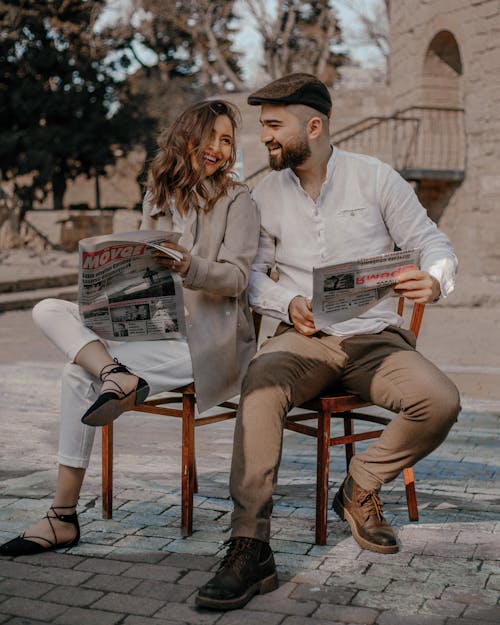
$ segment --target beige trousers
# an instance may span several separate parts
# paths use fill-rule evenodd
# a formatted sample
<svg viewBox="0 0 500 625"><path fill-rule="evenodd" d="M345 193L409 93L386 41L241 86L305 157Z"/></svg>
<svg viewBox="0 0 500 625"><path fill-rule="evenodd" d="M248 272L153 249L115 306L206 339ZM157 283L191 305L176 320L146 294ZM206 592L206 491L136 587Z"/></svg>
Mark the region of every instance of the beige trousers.
<svg viewBox="0 0 500 625"><path fill-rule="evenodd" d="M273 337L265 342L251 363L244 380L236 423L230 485L234 506L232 518L232 536L247 536L269 541L273 491L276 484L281 457L284 419L289 409L315 396L335 383L340 383L346 391L355 393L368 401L397 413L382 435L365 450L355 455L349 468L355 481L366 490L376 489L395 478L403 469L411 466L434 450L445 438L456 419L460 409L458 392L454 384L434 365L415 350L415 337L411 332L392 326L377 334L359 335L345 339L320 333L312 337L304 336L282 323Z"/></svg>

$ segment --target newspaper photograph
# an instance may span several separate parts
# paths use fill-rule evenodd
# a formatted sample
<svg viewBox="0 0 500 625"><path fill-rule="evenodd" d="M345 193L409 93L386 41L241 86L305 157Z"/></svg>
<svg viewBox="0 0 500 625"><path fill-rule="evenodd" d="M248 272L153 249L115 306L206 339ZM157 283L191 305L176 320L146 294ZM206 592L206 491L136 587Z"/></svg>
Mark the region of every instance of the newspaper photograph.
<svg viewBox="0 0 500 625"><path fill-rule="evenodd" d="M84 238L79 243L79 266L78 299L79 308L84 324L104 339L121 341L150 340L186 337L182 285L182 281L178 274L159 264L155 255L157 250L163 251L178 261L183 257L177 250L161 246L162 242L177 241L178 233L143 230Z"/></svg>
<svg viewBox="0 0 500 625"><path fill-rule="evenodd" d="M384 298L395 294L391 286L397 282L398 275L405 270L419 267L420 251L417 249L398 251L345 263L321 267L313 268L313 294L312 305L315 324L318 329L325 328L332 324L341 322L357 316L368 310Z"/></svg>

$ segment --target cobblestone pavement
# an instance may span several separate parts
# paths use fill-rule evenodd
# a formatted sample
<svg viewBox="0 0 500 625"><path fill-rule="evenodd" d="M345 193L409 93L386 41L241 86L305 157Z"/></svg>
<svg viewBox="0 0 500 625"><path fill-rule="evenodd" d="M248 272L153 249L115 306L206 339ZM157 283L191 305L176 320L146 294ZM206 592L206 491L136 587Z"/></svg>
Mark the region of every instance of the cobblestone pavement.
<svg viewBox="0 0 500 625"><path fill-rule="evenodd" d="M275 592L256 597L243 609L225 614L194 608L196 589L211 576L224 549L223 541L228 538L231 504L227 494L233 423L225 422L197 430L199 493L195 500L194 534L185 540L180 537L180 429L176 419L123 414L116 426L114 519L101 520L99 445L95 450L79 506L83 541L70 551L0 561L0 623L20 624L54 623L60 625L143 625L204 624L334 625L338 624L381 625L491 625L500 623L500 493L497 431L500 401L464 400L464 410L444 445L415 467L421 521L409 524L406 514L402 479L389 484L383 491L387 516L397 529L403 548L397 555L381 555L361 550L331 510L327 546L314 546L314 506L315 452L313 440L287 432L272 525L272 539L281 585ZM0 363L1 394L0 427L2 482L0 488L0 541L10 538L47 509L54 485L60 360L41 361ZM342 481L344 468L340 447L332 452L331 487L332 494Z"/></svg>

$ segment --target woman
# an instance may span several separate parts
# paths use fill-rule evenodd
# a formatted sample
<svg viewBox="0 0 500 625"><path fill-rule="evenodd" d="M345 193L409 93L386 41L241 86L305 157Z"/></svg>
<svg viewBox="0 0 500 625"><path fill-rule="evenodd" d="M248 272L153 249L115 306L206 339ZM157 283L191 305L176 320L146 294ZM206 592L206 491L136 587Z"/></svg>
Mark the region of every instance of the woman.
<svg viewBox="0 0 500 625"><path fill-rule="evenodd" d="M30 527L20 536L0 546L0 555L27 555L77 544L80 534L76 508L95 433L94 425L108 424L126 410L145 400L146 396L195 382L198 406L202 411L238 393L241 379L255 350L254 332L246 295L249 268L257 249L259 224L256 208L245 186L236 182L230 174L236 158L234 138L238 111L226 101L204 101L187 109L158 140L159 150L151 165L141 228L179 232L178 242L164 244L181 252L182 260L175 261L165 254L158 253L158 262L182 275L188 340L167 340L107 343L82 324L76 304L54 299L42 300L33 310L34 322L70 359L63 372L58 475L54 500L45 517Z"/></svg>

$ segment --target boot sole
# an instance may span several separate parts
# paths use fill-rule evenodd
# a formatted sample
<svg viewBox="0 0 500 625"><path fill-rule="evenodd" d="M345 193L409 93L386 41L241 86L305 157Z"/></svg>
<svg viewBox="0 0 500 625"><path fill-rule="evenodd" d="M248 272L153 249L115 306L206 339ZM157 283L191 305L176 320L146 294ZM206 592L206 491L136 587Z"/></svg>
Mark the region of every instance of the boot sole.
<svg viewBox="0 0 500 625"><path fill-rule="evenodd" d="M393 554L399 552L399 545L378 545L367 540L360 535L357 529L357 525L354 519L340 502L336 495L335 497L332 506L334 510L340 519L348 523L351 529L352 535L355 540L362 548L373 552L385 554Z"/></svg>
<svg viewBox="0 0 500 625"><path fill-rule="evenodd" d="M277 589L279 584L277 574L275 571L273 574L263 579L249 587L245 593L236 598L223 600L197 595L195 599L195 604L200 607L219 610L223 611L237 609L241 608L247 604L254 595L261 594L265 594Z"/></svg>

